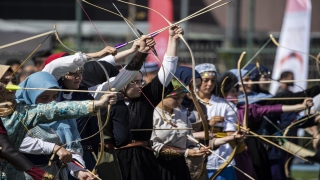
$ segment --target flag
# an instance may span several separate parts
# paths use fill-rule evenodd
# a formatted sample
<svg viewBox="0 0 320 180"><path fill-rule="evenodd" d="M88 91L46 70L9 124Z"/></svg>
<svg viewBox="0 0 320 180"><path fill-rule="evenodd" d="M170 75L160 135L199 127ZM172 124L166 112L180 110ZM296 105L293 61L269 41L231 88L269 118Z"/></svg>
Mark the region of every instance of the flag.
<svg viewBox="0 0 320 180"><path fill-rule="evenodd" d="M298 51L303 52L308 54L304 54L290 50L280 47L277 48L277 50L272 74L272 78L278 80L282 72L287 71L291 71L294 75L294 80L306 80L308 77L308 69L309 61L308 57L310 40L311 13L311 4L310 0L287 0L286 8L279 40L280 45ZM296 92L306 88L308 82L295 82L292 91ZM279 87L280 83L276 82L272 82L270 89L271 94L275 94Z"/></svg>
<svg viewBox="0 0 320 180"><path fill-rule="evenodd" d="M167 19L171 22L173 22L173 9L172 0L149 0L149 7L156 10L157 11L161 14ZM163 28L169 25L160 15L151 10L148 11L149 32L150 33ZM169 34L167 29L166 31L162 32L155 37L156 44L155 48L159 56L161 61L162 61L163 58L166 51L166 49L168 42L168 36ZM149 55L147 61L153 61L159 63L155 58L155 57Z"/></svg>

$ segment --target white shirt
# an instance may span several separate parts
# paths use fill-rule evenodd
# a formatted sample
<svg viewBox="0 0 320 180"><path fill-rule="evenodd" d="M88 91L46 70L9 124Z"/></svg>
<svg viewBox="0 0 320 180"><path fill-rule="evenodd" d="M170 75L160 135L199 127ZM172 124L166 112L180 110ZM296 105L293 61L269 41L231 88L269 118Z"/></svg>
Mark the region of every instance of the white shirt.
<svg viewBox="0 0 320 180"><path fill-rule="evenodd" d="M192 130L154 130L152 133L151 140L153 141L153 145L152 147L156 152L156 156L158 156L161 151L162 147L165 145L181 148L187 148L190 146L196 146L196 144L188 139L186 135L188 135L192 136ZM170 120L180 128L192 128L191 124L187 118L188 117L179 110L181 109L175 108L177 109L173 109L173 112L171 118L168 112L164 111L165 115L168 120ZM153 128L158 129L175 129L171 125L166 122L162 117L162 109L156 107L153 114Z"/></svg>
<svg viewBox="0 0 320 180"><path fill-rule="evenodd" d="M227 103L226 103L224 99L212 95L210 100L209 102L213 105L206 105L207 111L207 115L208 119L211 119L211 117L216 116L222 116L225 118L224 122L216 124L215 126L224 128L223 129L223 131L236 131L236 126L233 124L236 123L237 116L234 111L237 108L233 105L232 109ZM218 169L224 162L225 161L221 159L213 154L212 154L208 157L207 168L208 169ZM229 143L222 145L214 152L216 153L225 159L227 159L230 155L233 149L230 145ZM235 162L233 159L230 164L235 166Z"/></svg>
<svg viewBox="0 0 320 180"><path fill-rule="evenodd" d="M314 97L313 98L313 102L314 104L311 108L311 113L315 113L316 111L320 111L320 94Z"/></svg>
<svg viewBox="0 0 320 180"><path fill-rule="evenodd" d="M169 56L165 55L162 64L162 66L166 67L164 70L165 72L163 73L162 67L160 69L158 73L158 76L161 83L164 84L163 80L165 80L165 86L167 86L170 82L172 78L173 77L171 73L175 73L177 64L178 58L177 56ZM111 88L114 88L116 92L120 90L133 80L134 77L140 72L138 71L129 71L124 69L122 70L121 70L119 74L115 77L110 78L110 84ZM108 89L108 83L106 82L89 88L89 90L98 91L107 91ZM100 97L104 94L100 93L91 93L92 96L96 99L100 99Z"/></svg>

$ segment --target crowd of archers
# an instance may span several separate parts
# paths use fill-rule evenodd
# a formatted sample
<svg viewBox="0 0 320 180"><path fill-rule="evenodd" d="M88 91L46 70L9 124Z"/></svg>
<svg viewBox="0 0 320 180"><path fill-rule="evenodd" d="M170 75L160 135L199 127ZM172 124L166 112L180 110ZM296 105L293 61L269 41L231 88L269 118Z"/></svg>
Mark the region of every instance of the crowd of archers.
<svg viewBox="0 0 320 180"><path fill-rule="evenodd" d="M155 43L152 37L146 36L135 42L130 49L119 52L114 48L108 46L96 53L85 53L79 52L72 55L67 53L47 54L46 58L34 58L37 66L30 68L25 68L18 74L14 73L15 64L0 65L1 89L0 97L1 101L0 114L1 179L13 180L20 179L57 179L64 180L68 179L157 180L180 180L201 179L238 180L251 179L265 180L290 178L290 172L285 173L285 163L292 155L311 161L320 161L316 154L318 142L318 115L319 105L311 98L316 98L320 91L319 85L294 93L289 90L295 83L282 83L276 95L271 95L268 91L268 86L251 82L269 80L270 72L263 66L250 65L240 71L234 69L224 73L218 72L214 64L206 63L198 65L194 68L178 66L177 47L179 36L184 34L180 26L172 26L169 30L168 45L160 69L156 64L144 62ZM286 135L291 137L296 136L297 128L308 128L313 134L314 151L309 151L305 156L297 151L294 154L286 144L296 147L296 139L286 139L282 136L287 127L300 119L301 123L290 129ZM283 72L279 80L293 80L293 72ZM126 56L132 56L131 61L126 65L118 65ZM262 140L264 135L277 135L266 142ZM242 132L237 124L243 125L246 120L248 127ZM19 85L18 90L9 90L7 85ZM299 117L299 112L308 110L306 117ZM204 130L209 132L209 139L206 143ZM250 133L260 134L255 136L249 136ZM246 83L240 84L241 79Z"/></svg>

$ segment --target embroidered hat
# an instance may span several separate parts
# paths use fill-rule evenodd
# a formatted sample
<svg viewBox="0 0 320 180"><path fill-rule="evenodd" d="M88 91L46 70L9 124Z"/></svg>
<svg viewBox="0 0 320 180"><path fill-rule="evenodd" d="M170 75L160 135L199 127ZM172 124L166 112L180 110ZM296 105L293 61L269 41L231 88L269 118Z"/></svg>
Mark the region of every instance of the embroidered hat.
<svg viewBox="0 0 320 180"><path fill-rule="evenodd" d="M199 74L203 75L204 72L214 72L216 76L217 73L218 75L216 68L213 64L207 63L202 63L204 64L200 64L196 66L195 65L195 69ZM212 75L211 73L210 75Z"/></svg>
<svg viewBox="0 0 320 180"><path fill-rule="evenodd" d="M177 95L182 93L186 93L188 92L186 88L177 80L173 78L171 81L172 84L174 89L172 89L174 90L170 93L165 97L169 97Z"/></svg>

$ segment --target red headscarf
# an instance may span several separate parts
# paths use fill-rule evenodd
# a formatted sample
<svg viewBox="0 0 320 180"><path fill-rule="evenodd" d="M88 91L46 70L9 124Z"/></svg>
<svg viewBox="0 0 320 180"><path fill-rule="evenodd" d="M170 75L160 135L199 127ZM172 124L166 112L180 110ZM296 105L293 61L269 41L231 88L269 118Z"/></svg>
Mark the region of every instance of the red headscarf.
<svg viewBox="0 0 320 180"><path fill-rule="evenodd" d="M59 53L53 54L48 57L45 62L43 68L48 64L54 60L62 57L66 55L69 55L69 53L65 52L61 52Z"/></svg>

